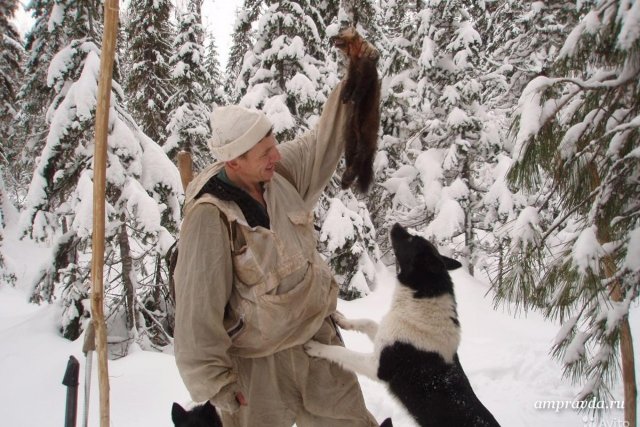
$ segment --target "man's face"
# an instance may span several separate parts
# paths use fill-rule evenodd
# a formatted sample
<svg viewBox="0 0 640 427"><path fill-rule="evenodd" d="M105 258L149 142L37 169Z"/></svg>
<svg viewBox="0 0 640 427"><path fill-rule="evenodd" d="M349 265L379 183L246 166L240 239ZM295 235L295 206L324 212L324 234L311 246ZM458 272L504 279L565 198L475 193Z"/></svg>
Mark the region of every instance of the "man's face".
<svg viewBox="0 0 640 427"><path fill-rule="evenodd" d="M276 145L276 140L273 134L265 137L244 155L236 159L239 165L238 172L245 180L253 183L266 182L271 180L275 172L275 166L280 161L281 157Z"/></svg>

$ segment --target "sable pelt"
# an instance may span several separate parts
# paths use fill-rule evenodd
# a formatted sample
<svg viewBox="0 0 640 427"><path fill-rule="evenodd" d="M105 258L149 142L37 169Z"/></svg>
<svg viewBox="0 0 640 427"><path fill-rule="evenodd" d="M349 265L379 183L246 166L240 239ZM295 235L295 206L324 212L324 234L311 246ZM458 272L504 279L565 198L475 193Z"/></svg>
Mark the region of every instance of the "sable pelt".
<svg viewBox="0 0 640 427"><path fill-rule="evenodd" d="M349 64L347 78L341 92L341 99L343 103L352 103L353 105L347 121L345 155L346 169L342 177L341 184L343 189L349 188L356 180L358 189L364 193L368 190L373 180L373 163L377 148L378 131L380 119L380 85L376 66L377 60L366 57L356 58L352 57Z"/></svg>

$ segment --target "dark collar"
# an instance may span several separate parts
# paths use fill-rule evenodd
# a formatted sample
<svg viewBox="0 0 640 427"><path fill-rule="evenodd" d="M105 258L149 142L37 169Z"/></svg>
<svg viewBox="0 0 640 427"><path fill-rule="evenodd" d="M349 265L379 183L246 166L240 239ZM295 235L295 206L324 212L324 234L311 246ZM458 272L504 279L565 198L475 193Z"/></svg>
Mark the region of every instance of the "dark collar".
<svg viewBox="0 0 640 427"><path fill-rule="evenodd" d="M252 227L261 226L265 228L270 228L270 220L267 211L264 206L257 201L246 192L232 183L223 168L219 173L211 178L202 188L196 196L196 199L206 193L208 193L222 200L235 202L241 210L248 224Z"/></svg>

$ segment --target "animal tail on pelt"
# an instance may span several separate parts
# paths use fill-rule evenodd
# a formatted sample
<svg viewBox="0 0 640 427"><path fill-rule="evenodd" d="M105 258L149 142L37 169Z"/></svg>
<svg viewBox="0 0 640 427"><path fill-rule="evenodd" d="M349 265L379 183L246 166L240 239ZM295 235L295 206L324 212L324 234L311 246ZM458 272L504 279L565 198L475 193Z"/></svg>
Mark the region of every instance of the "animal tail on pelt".
<svg viewBox="0 0 640 427"><path fill-rule="evenodd" d="M358 188L361 192L367 192L374 178L373 163L377 148L378 131L380 119L380 85L376 66L377 59L364 58L352 59L349 65L347 79L341 93L342 103L352 103L353 107L346 123L347 128L345 133L347 138L345 152L346 169L342 177L341 184L343 189L349 188L356 180Z"/></svg>

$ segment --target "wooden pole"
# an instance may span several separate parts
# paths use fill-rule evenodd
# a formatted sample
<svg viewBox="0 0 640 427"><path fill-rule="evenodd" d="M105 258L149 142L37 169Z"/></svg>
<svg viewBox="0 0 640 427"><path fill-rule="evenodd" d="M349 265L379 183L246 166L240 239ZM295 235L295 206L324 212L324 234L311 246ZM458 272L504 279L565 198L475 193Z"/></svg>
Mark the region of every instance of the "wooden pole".
<svg viewBox="0 0 640 427"><path fill-rule="evenodd" d="M112 78L119 13L119 0L105 0L104 13L104 29L101 53L96 112L93 189L94 193L93 210L92 259L91 279L92 287L91 299L92 317L95 326L96 348L98 367L100 406L100 427L110 427L109 400L109 388L107 350L107 333L104 315L104 297L103 274L105 238L106 164L110 101L112 86Z"/></svg>
<svg viewBox="0 0 640 427"><path fill-rule="evenodd" d="M181 177L181 179L184 191L186 192L187 187L193 178L193 164L192 160L191 153L187 151L182 150L178 152L177 159L178 167Z"/></svg>

